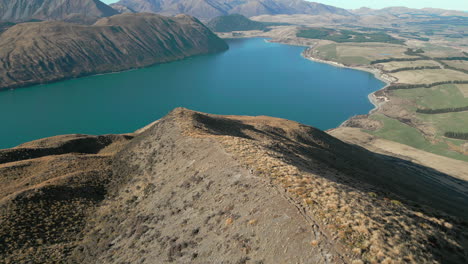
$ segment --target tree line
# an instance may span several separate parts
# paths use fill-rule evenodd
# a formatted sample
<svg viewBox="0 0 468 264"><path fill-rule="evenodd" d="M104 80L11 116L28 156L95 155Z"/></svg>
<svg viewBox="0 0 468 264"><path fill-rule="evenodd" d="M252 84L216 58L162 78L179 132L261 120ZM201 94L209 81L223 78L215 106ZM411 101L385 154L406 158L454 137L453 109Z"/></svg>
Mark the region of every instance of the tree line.
<svg viewBox="0 0 468 264"><path fill-rule="evenodd" d="M441 69L441 67L439 66L417 66L415 67L408 67L400 68L388 71L386 72L391 73L395 73L403 71L417 70L432 69Z"/></svg>
<svg viewBox="0 0 468 264"><path fill-rule="evenodd" d="M393 58L381 59L375 60L370 62L371 65L375 64L391 62L395 61L396 62L412 61L427 60L438 60L436 61L445 60L457 60L468 61L468 57L443 57L433 58L421 55L417 55L420 57L412 58Z"/></svg>
<svg viewBox="0 0 468 264"><path fill-rule="evenodd" d="M444 136L449 138L465 140L468 140L468 133L456 132L448 132L444 133Z"/></svg>
<svg viewBox="0 0 468 264"><path fill-rule="evenodd" d="M464 106L466 107L447 108L435 109L419 109L419 107L416 111L417 113L430 114L435 114L446 113L457 112L468 111L468 106Z"/></svg>
<svg viewBox="0 0 468 264"><path fill-rule="evenodd" d="M468 84L468 80L462 80L460 81L449 81L437 82L429 84L396 84L392 85L387 88L389 90L407 89L424 88L430 88L441 85L448 84Z"/></svg>
<svg viewBox="0 0 468 264"><path fill-rule="evenodd" d="M388 59L383 59L375 60L370 62L371 65L375 64L391 62L396 61L394 62L411 61L415 61L422 60L422 58L386 58Z"/></svg>
<svg viewBox="0 0 468 264"><path fill-rule="evenodd" d="M414 56L427 57L424 55L422 55L424 52L425 51L420 48L421 49L415 49L417 50L410 48L409 48L403 53L406 55L410 56Z"/></svg>
<svg viewBox="0 0 468 264"><path fill-rule="evenodd" d="M437 62L438 62L444 66L444 68L453 70L465 73L466 74L468 74L468 70L464 69L461 69L451 66L440 60L437 60Z"/></svg>
<svg viewBox="0 0 468 264"><path fill-rule="evenodd" d="M468 61L468 57L447 57L443 58L434 58L437 60L457 60Z"/></svg>

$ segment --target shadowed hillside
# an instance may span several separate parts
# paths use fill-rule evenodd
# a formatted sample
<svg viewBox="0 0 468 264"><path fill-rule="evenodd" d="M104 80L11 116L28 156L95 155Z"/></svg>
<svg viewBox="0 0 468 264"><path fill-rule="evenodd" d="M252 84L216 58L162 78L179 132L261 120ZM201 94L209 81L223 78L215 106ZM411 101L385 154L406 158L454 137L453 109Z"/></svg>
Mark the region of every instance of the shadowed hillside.
<svg viewBox="0 0 468 264"><path fill-rule="evenodd" d="M362 148L345 143L317 129L287 120L267 117L215 116L179 108L160 120L132 134L121 136L93 136L73 135L56 137L27 143L12 149L0 151L0 173L2 177L0 241L1 257L11 263L52 263L56 261L74 263L360 263L366 262L387 263L464 263L467 259L467 217L465 209L468 205L467 183L428 168L396 158L373 153Z"/></svg>
<svg viewBox="0 0 468 264"><path fill-rule="evenodd" d="M171 18L153 14L123 14L102 19L90 26L59 22L24 23L13 26L3 33L0 40L0 89L12 88L101 73L120 71L135 68L182 59L191 56L222 51L228 48L226 43L215 35L196 19L185 15L181 15Z"/></svg>

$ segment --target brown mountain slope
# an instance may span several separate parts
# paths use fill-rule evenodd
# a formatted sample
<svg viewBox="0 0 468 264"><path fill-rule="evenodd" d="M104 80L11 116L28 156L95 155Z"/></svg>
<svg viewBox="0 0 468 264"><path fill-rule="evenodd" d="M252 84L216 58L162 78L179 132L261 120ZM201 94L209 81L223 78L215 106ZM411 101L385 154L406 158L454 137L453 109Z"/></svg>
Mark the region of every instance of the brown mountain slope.
<svg viewBox="0 0 468 264"><path fill-rule="evenodd" d="M44 20L68 20L76 22L91 23L95 22L97 19L118 14L118 12L109 6L98 0L30 0L26 1L22 0L0 0L0 21L22 22L35 19Z"/></svg>
<svg viewBox="0 0 468 264"><path fill-rule="evenodd" d="M245 0L243 1L233 0L142 0L120 0L117 4L122 6L126 6L138 12L151 12L172 15L182 13L192 15L200 19L207 20L219 16L230 14L241 14L247 16L269 15L282 14L298 14L327 15L334 14L346 16L353 16L353 14L344 9L339 8L318 3L301 0Z"/></svg>
<svg viewBox="0 0 468 264"><path fill-rule="evenodd" d="M0 165L1 184L0 257L11 263L42 263L55 261L73 263L364 263L465 263L467 258L467 184L427 168L391 157L380 155L343 142L319 130L290 121L266 117L215 116L177 108L167 116L132 135L122 136L63 136L29 143L14 149L0 151L0 156L19 157ZM89 144L95 140L97 147L74 150L83 144L69 143L84 140ZM50 149L49 155L15 155L11 153L44 153L36 149Z"/></svg>
<svg viewBox="0 0 468 264"><path fill-rule="evenodd" d="M60 22L23 23L12 27L3 33L0 39L0 89L17 87L100 73L119 71L134 68L181 59L190 56L221 51L227 49L227 44L215 35L199 21L191 17L183 15L171 18L153 14L123 14L107 18L103 18L93 25L89 26Z"/></svg>

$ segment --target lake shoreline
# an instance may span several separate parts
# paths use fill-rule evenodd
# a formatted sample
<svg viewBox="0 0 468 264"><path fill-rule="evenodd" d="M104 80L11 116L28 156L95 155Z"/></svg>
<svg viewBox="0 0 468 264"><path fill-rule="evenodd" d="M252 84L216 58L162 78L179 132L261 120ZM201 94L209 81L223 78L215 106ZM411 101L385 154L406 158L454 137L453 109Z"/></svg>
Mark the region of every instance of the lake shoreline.
<svg viewBox="0 0 468 264"><path fill-rule="evenodd" d="M315 62L327 64L335 67L351 69L367 72L373 74L375 78L385 83L383 87L369 94L368 95L368 99L374 108L369 111L368 115L378 111L381 106L387 102L388 102L388 98L385 97L384 101L379 101L375 93L389 87L392 83L391 81L384 78L382 72L376 69L371 69L363 67L358 67L348 66L333 61L329 61L323 60L306 55L306 50L300 54L304 57L304 58ZM337 128L347 126L345 125L356 116L352 116L340 124Z"/></svg>
<svg viewBox="0 0 468 264"><path fill-rule="evenodd" d="M369 115L370 114L378 110L381 106L387 102L386 100L382 102L379 101L376 96L375 93L380 91L390 86L394 82L385 77L385 74L381 71L375 68L371 68L355 66L348 66L337 62L324 60L309 56L305 55L306 51L305 51L300 55L306 59L316 62L331 65L335 67L351 69L367 72L373 74L375 78L385 83L386 85L379 89L369 94L368 97L369 101L374 105L373 109L369 111Z"/></svg>
<svg viewBox="0 0 468 264"><path fill-rule="evenodd" d="M289 42L285 42L280 40L270 39L265 39L265 41L275 43L286 45L297 46L301 46L306 48L301 54L302 57L308 60L320 63L327 64L339 68L344 68L362 71L367 72L373 74L375 78L385 83L383 87L369 94L368 95L368 99L374 108L370 110L368 114L371 114L379 110L383 105L389 101L388 97L383 97L383 101L379 99L376 95L376 93L385 89L394 83L395 81L390 78L393 78L385 74L380 70L376 68L357 66L349 66L333 61L325 60L314 57L306 54L308 51L315 48L316 44L312 46L310 45L303 45L299 43ZM342 123L336 128L341 127L355 116L349 118Z"/></svg>

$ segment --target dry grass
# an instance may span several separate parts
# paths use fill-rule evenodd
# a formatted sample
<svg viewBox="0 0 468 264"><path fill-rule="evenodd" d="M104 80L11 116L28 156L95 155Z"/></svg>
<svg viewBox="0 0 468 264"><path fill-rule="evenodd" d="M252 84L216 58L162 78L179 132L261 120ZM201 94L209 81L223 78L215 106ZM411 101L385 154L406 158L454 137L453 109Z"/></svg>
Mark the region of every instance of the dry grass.
<svg viewBox="0 0 468 264"><path fill-rule="evenodd" d="M431 70L428 69L424 70L404 71L391 74L398 79L400 83L423 84L428 84L438 82L457 80L468 80L468 75L461 72L447 69L437 69Z"/></svg>
<svg viewBox="0 0 468 264"><path fill-rule="evenodd" d="M309 172L288 163L288 153L272 151L272 144L279 148L287 146L282 143L271 141L265 135L252 133L246 135L253 139L224 135L206 135L201 129L186 131L192 136L207 136L217 138L229 153L235 156L237 160L256 175L268 179L275 185L285 189L290 196L305 208L306 212L312 216L322 226L326 226L326 232L337 238L354 257L353 263L427 263L437 262L433 251L447 251L460 252L462 246L453 237L455 233L453 229L447 229L446 226L455 226L452 222L430 216L399 201L390 199L375 192L370 191L362 191L362 183L355 182L361 188L356 188L349 184L343 184L332 179L348 177L334 170L325 169L318 173ZM319 241L312 241L311 246L318 245ZM326 145L317 138L316 142Z"/></svg>
<svg viewBox="0 0 468 264"><path fill-rule="evenodd" d="M464 96L466 98L468 98L468 84L456 84L455 86L457 87Z"/></svg>
<svg viewBox="0 0 468 264"><path fill-rule="evenodd" d="M225 225L227 226L231 225L234 221L234 219L230 217L231 218L227 218L225 221Z"/></svg>
<svg viewBox="0 0 468 264"><path fill-rule="evenodd" d="M468 70L468 62L466 61L449 60L445 61L442 61L452 67L459 69L466 70Z"/></svg>
<svg viewBox="0 0 468 264"><path fill-rule="evenodd" d="M249 221L248 224L251 225L255 225L259 222L258 221L257 219L253 219Z"/></svg>
<svg viewBox="0 0 468 264"><path fill-rule="evenodd" d="M418 61L394 61L386 63L381 63L381 64L384 70L389 71L403 68L412 67L434 66L440 66L437 62L429 60L420 60Z"/></svg>
<svg viewBox="0 0 468 264"><path fill-rule="evenodd" d="M413 57L404 54L406 47L400 45L377 43L360 43L358 44L352 43L348 44L337 44L337 55L340 57L363 57L369 59L370 61L379 59L394 58L404 58Z"/></svg>
<svg viewBox="0 0 468 264"><path fill-rule="evenodd" d="M85 225L87 216L104 197L105 190L111 174L112 155L124 146L128 142L122 137L114 137L115 142L107 145L94 141L90 143L81 141L74 145L76 149L69 148L69 153L57 155L55 150L66 144L78 139L88 138L95 139L91 136L69 135L44 139L27 143L16 149L4 150L2 154L26 153L41 150L51 152L37 158L29 159L20 156L19 161L0 163L0 174L2 178L0 185L0 253L1 263L64 263L68 253L74 247L81 231ZM91 149L98 152L94 154L80 154L85 143ZM101 147L95 149L96 144Z"/></svg>

